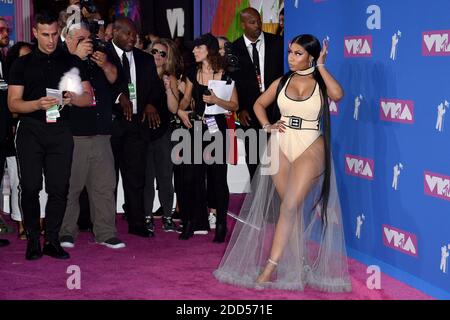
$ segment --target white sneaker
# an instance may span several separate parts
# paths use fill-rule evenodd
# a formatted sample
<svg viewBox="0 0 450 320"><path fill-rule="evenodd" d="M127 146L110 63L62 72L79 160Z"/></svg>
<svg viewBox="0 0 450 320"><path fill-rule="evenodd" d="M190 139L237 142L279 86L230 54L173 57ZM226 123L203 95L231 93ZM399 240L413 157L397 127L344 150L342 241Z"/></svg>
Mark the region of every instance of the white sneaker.
<svg viewBox="0 0 450 320"><path fill-rule="evenodd" d="M208 220L209 220L210 229L215 229L216 227L216 221L217 219L215 214L211 212L210 211L209 216Z"/></svg>
<svg viewBox="0 0 450 320"><path fill-rule="evenodd" d="M68 242L62 242L60 243L61 247L66 248L74 248L74 243Z"/></svg>
<svg viewBox="0 0 450 320"><path fill-rule="evenodd" d="M114 237L105 241L100 243L100 244L104 245L109 248L113 249L117 249L124 248L126 247L125 243L124 243L119 239L115 237Z"/></svg>
<svg viewBox="0 0 450 320"><path fill-rule="evenodd" d="M66 248L74 248L74 238L71 236L64 236L60 238L60 243L61 247Z"/></svg>
<svg viewBox="0 0 450 320"><path fill-rule="evenodd" d="M208 231L206 230L196 230L198 231L194 231L194 235L207 235L208 233Z"/></svg>

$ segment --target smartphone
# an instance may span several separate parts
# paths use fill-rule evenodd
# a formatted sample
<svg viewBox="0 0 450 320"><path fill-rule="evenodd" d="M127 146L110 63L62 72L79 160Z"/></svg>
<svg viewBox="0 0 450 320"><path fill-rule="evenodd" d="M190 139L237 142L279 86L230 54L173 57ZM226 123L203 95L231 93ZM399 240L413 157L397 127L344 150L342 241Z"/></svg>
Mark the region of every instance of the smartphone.
<svg viewBox="0 0 450 320"><path fill-rule="evenodd" d="M211 91L209 89L205 89L204 93L203 94L207 96L210 96L211 95ZM208 103L207 102L207 106L211 106L214 104Z"/></svg>

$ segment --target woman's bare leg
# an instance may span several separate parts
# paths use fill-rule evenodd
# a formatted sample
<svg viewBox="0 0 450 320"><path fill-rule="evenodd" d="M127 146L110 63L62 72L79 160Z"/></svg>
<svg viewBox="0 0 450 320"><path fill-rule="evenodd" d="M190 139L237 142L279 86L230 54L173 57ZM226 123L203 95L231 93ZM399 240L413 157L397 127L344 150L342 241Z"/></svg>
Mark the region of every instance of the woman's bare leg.
<svg viewBox="0 0 450 320"><path fill-rule="evenodd" d="M298 209L301 205L314 184L318 182L319 176L324 171L323 143L323 139L319 138L298 158L291 164L286 179L278 181L278 183L284 184L283 196L280 196L282 202L278 221L276 226L269 260L264 270L257 279L258 283L270 281L270 278L277 265L277 263L281 258L284 250L288 241L291 236L293 228L304 228L301 224L301 217L297 217ZM294 222L299 221L299 223Z"/></svg>

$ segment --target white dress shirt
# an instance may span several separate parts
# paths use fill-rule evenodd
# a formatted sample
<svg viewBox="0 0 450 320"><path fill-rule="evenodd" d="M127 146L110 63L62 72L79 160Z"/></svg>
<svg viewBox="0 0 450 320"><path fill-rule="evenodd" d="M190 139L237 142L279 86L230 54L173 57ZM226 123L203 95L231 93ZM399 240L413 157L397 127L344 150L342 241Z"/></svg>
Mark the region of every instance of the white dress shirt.
<svg viewBox="0 0 450 320"><path fill-rule="evenodd" d="M265 49L264 33L262 31L260 35L258 38L259 42L257 43L256 48L258 51L259 57L259 61L261 76L262 87L262 91L265 91L264 73ZM252 41L249 40L244 34L243 36L245 44L249 53L249 55L253 62L253 50Z"/></svg>
<svg viewBox="0 0 450 320"><path fill-rule="evenodd" d="M126 55L129 61L130 66L130 70L131 80L135 87L136 96L137 98L138 91L137 93L136 72L136 68L134 58L133 51L129 51L131 52L126 52ZM121 61L122 63L122 56L124 51L114 44L114 41L112 41L113 46L115 50ZM137 114L137 99L132 99L133 114ZM117 104L120 97L120 94L117 98L116 102Z"/></svg>

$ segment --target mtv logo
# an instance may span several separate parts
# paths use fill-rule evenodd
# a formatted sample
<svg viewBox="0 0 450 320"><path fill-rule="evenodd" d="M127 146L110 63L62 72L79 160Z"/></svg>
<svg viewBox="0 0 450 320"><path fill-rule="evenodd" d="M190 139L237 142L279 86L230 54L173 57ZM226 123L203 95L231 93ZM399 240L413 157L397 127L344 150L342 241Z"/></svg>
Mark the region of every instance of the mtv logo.
<svg viewBox="0 0 450 320"><path fill-rule="evenodd" d="M414 123L414 102L410 100L386 99L382 98L380 102L380 116L381 120L386 121L405 123L411 124Z"/></svg>
<svg viewBox="0 0 450 320"><path fill-rule="evenodd" d="M338 103L335 102L330 99L329 100L329 105L330 115L338 115L339 111L339 108Z"/></svg>
<svg viewBox="0 0 450 320"><path fill-rule="evenodd" d="M347 154L345 157L345 168L346 174L351 175L370 180L373 180L374 176L374 160Z"/></svg>
<svg viewBox="0 0 450 320"><path fill-rule="evenodd" d="M418 257L418 243L417 239L415 235L410 233L393 227L388 225L383 225L383 242L385 246L409 255L414 257Z"/></svg>
<svg viewBox="0 0 450 320"><path fill-rule="evenodd" d="M450 177L436 173L425 171L424 174L424 190L425 194L434 197L440 198L445 200L450 201Z"/></svg>
<svg viewBox="0 0 450 320"><path fill-rule="evenodd" d="M450 30L441 30L439 31L428 31L422 33L422 55L427 56L446 56L450 55L450 45L449 40L450 34Z"/></svg>
<svg viewBox="0 0 450 320"><path fill-rule="evenodd" d="M351 57L372 57L372 36L370 35L368 36L349 36L344 38L344 57L350 58Z"/></svg>

